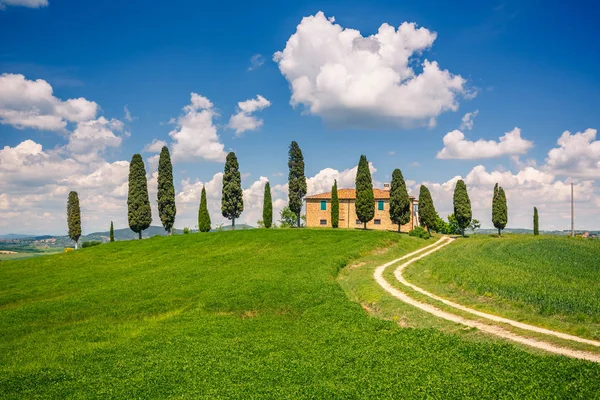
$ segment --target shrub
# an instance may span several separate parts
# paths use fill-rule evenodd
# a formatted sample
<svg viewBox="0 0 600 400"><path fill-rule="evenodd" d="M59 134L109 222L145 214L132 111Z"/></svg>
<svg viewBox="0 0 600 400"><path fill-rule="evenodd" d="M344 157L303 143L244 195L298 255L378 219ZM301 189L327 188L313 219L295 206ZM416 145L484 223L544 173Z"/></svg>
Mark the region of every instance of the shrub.
<svg viewBox="0 0 600 400"><path fill-rule="evenodd" d="M189 234L191 233L191 229L187 227L184 227L183 230L183 234Z"/></svg>
<svg viewBox="0 0 600 400"><path fill-rule="evenodd" d="M424 239L428 239L431 237L430 233L426 231L423 227L419 226L409 232L409 236L419 237L420 238Z"/></svg>
<svg viewBox="0 0 600 400"><path fill-rule="evenodd" d="M65 248L64 251L66 253L74 251L74 249L72 248Z"/></svg>
<svg viewBox="0 0 600 400"><path fill-rule="evenodd" d="M82 248L86 248L100 245L103 242L97 241L87 241L82 243Z"/></svg>

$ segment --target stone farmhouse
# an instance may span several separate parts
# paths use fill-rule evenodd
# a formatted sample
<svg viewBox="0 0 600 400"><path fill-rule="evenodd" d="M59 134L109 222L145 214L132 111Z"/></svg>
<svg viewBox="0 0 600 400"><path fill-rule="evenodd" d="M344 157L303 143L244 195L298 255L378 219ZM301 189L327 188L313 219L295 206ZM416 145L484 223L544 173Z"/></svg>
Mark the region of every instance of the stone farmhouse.
<svg viewBox="0 0 600 400"><path fill-rule="evenodd" d="M331 192L327 192L305 197L306 207L306 227L331 227ZM389 184L385 184L383 189L374 188L375 208L375 214L373 219L367 223L367 229L386 230L398 231L398 225L391 222L389 212L389 205L390 197ZM339 207L339 228L362 228L363 224L358 220L355 210L355 200L356 196L355 189L338 189ZM402 232L408 232L418 225L418 200L411 196L409 196L411 204L411 219L408 224L400 226Z"/></svg>

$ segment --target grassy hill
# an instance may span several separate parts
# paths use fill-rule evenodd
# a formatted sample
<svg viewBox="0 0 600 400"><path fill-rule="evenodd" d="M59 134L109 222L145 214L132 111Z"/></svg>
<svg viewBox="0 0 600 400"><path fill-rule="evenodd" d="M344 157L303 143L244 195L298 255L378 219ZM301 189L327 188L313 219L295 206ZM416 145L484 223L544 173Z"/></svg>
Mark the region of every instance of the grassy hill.
<svg viewBox="0 0 600 400"><path fill-rule="evenodd" d="M477 236L459 240L437 253L410 266L405 273L407 279L435 293L481 310L546 327L594 339L600 339L600 241L551 236L506 235L501 238L492 238L488 236Z"/></svg>
<svg viewBox="0 0 600 400"><path fill-rule="evenodd" d="M325 398L594 398L600 391L600 366L589 362L527 352L510 344L483 340L475 342L431 329L402 329L395 323L370 317L358 304L350 301L334 277L349 261L361 265L356 258L369 255L377 248L393 246L392 255L411 251L428 242L387 232L304 230L253 230L161 237L140 241L118 242L58 255L0 264L0 397L4 399L39 398Z"/></svg>

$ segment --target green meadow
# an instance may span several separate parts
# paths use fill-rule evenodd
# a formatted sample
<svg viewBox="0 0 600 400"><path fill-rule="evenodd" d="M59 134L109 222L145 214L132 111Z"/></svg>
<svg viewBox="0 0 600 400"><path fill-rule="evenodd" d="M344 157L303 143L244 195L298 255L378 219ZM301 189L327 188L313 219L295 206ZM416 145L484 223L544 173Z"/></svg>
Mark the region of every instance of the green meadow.
<svg viewBox="0 0 600 400"><path fill-rule="evenodd" d="M404 275L410 281L434 293L457 301L462 304L509 318L594 339L600 339L600 241L551 236L506 235L500 238L481 235L457 240L452 244L424 259L409 266Z"/></svg>
<svg viewBox="0 0 600 400"><path fill-rule="evenodd" d="M116 242L64 254L0 263L0 399L71 398L116 399L147 398L329 399L334 398L574 398L587 399L600 396L600 364L533 352L498 340L467 340L460 335L431 328L407 328L396 322L375 318L346 293L365 290L361 282L346 283L344 291L337 278L346 266L359 273L363 260L392 258L433 242L388 232L296 229L253 230L154 238L140 241ZM464 245L455 243L447 249L449 253ZM372 279L371 274L357 275L365 282Z"/></svg>

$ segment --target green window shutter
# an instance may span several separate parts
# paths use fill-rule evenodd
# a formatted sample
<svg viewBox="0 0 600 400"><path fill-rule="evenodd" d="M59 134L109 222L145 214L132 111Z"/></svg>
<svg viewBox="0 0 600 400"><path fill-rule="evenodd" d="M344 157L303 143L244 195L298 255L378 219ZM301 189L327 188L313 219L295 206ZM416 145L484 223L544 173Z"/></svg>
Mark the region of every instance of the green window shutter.
<svg viewBox="0 0 600 400"><path fill-rule="evenodd" d="M378 210L383 211L384 209L384 201L378 201Z"/></svg>
<svg viewBox="0 0 600 400"><path fill-rule="evenodd" d="M321 201L321 210L325 210L327 209L326 206L326 201Z"/></svg>

